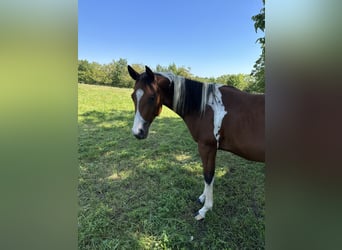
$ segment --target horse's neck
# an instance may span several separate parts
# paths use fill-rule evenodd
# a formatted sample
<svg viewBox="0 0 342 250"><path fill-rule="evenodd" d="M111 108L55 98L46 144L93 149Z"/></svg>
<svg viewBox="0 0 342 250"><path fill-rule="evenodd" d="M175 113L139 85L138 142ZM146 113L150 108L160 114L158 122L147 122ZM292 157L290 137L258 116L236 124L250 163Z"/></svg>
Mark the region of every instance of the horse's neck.
<svg viewBox="0 0 342 250"><path fill-rule="evenodd" d="M176 112L173 108L173 96L169 97L171 96L166 96L166 95L164 96L163 105L165 106L172 110L172 111L176 113L180 116L182 116Z"/></svg>
<svg viewBox="0 0 342 250"><path fill-rule="evenodd" d="M172 110L176 113L176 112L173 108L173 88L169 81L170 80L164 79L158 82L159 88L162 93L162 104ZM178 115L180 115L179 113Z"/></svg>

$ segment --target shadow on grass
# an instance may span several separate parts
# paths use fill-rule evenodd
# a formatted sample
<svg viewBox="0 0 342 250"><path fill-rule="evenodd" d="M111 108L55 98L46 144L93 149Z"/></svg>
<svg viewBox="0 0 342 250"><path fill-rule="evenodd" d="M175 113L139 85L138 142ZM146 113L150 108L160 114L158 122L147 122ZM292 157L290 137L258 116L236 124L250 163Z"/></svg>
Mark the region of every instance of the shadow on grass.
<svg viewBox="0 0 342 250"><path fill-rule="evenodd" d="M255 249L264 248L264 165L246 161L227 152L218 152L216 177L214 191L214 207L212 212L208 212L205 221L198 222L193 219L193 213L201 207L195 200L203 190L202 169L196 146L182 120L178 118L157 118L151 126L149 137L144 140L137 140L131 135L134 112L112 110L108 112L91 111L79 115L79 153L80 169L79 192L79 248L84 249L142 249L179 248L194 249L209 248L213 249L232 248L242 248Z"/></svg>

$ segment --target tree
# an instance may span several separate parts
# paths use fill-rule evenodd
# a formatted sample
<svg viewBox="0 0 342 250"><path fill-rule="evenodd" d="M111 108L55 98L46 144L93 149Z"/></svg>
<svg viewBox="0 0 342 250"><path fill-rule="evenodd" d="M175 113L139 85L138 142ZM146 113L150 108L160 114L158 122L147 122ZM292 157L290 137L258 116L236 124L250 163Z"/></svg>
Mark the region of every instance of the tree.
<svg viewBox="0 0 342 250"><path fill-rule="evenodd" d="M78 82L81 83L93 83L92 80L90 72L91 68L91 67L90 63L86 60L79 60L78 63Z"/></svg>
<svg viewBox="0 0 342 250"><path fill-rule="evenodd" d="M108 84L108 76L107 71L106 69L107 65L102 65L96 62L89 63L87 60L79 60L78 63L78 82L80 83L95 84Z"/></svg>
<svg viewBox="0 0 342 250"><path fill-rule="evenodd" d="M156 67L156 71L159 72L168 72L169 71L167 67L161 66L159 63Z"/></svg>
<svg viewBox="0 0 342 250"><path fill-rule="evenodd" d="M256 61L254 65L252 70L251 75L255 77L255 83L250 89L251 91L264 92L265 88L265 40L265 36L258 38L256 42L260 44L262 51L260 56ZM255 32L258 32L259 28L263 33L265 29L265 0L262 0L263 4L263 8L261 9L259 14L252 16L252 21L253 19L254 23Z"/></svg>
<svg viewBox="0 0 342 250"><path fill-rule="evenodd" d="M134 83L132 79L130 77L127 70L127 60L125 59L120 58L118 61L113 61L114 63L114 70L112 76L112 84L113 86L130 88L133 87Z"/></svg>
<svg viewBox="0 0 342 250"><path fill-rule="evenodd" d="M103 85L105 82L106 74L104 70L103 69L103 65L100 64L96 62L92 62L90 65L90 71L91 83L100 84L98 85Z"/></svg>
<svg viewBox="0 0 342 250"><path fill-rule="evenodd" d="M104 73L104 77L103 81L104 85L112 85L113 72L115 71L115 61L110 62L112 63L104 64L102 65L102 69Z"/></svg>
<svg viewBox="0 0 342 250"><path fill-rule="evenodd" d="M165 67L158 64L156 67L156 71L159 72L171 72L177 75L179 75L188 78L192 78L192 74L190 72L191 68L189 67L182 66L178 67L175 63L170 63L168 67Z"/></svg>

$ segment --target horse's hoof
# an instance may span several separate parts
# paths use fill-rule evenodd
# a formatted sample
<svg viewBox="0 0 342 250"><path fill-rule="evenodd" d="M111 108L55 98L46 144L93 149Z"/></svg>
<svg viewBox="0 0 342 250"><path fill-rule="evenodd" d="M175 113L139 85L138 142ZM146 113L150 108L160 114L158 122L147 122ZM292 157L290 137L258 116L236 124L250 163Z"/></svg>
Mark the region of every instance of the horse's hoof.
<svg viewBox="0 0 342 250"><path fill-rule="evenodd" d="M202 216L198 211L194 216L195 220L199 221L204 220L204 216Z"/></svg>

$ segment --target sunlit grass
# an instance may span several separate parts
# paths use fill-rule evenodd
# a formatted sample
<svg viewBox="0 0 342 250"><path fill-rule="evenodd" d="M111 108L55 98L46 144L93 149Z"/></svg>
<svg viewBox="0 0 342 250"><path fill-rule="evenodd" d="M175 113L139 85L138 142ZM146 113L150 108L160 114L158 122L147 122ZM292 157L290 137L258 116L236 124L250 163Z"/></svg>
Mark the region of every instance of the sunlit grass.
<svg viewBox="0 0 342 250"><path fill-rule="evenodd" d="M194 220L193 215L200 207L196 200L203 190L202 168L196 145L192 139L184 123L175 113L164 107L162 113L151 126L149 137L144 140L136 140L131 134L134 112L134 107L130 97L132 90L79 84L79 159L80 165L79 188L79 249L260 249L264 248L264 226L265 208L264 185L264 164L250 162L226 152L218 152L214 192L214 206L213 211L208 212L205 221L199 222Z"/></svg>

